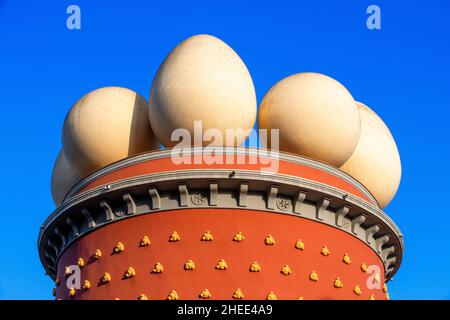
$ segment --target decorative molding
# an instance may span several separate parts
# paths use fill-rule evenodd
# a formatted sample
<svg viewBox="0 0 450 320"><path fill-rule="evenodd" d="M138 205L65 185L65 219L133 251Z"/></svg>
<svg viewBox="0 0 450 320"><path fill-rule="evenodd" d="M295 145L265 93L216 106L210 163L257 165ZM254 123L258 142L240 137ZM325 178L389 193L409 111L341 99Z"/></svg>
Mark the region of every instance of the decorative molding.
<svg viewBox="0 0 450 320"><path fill-rule="evenodd" d="M169 180L178 181L189 179L222 179L226 177L229 181L240 180L247 178L259 180L263 179L278 183L283 183L295 186L302 190L318 191L340 199L348 193L328 185L311 180L280 174L266 173L244 170L237 170L233 171L235 174L231 180L229 176L229 170L218 169L212 170L201 169L203 170L181 170L170 172L164 172L139 176L117 181L110 185L107 193L102 185L97 187L76 195L66 201L55 210L43 223L44 226L50 224L52 220L68 207L84 198L105 194L128 187L133 184L139 184L165 181ZM381 210L377 207L351 194L346 197L345 203L349 204L354 204L364 209L369 210L378 217L383 218L384 221L402 237L401 232L393 221Z"/></svg>
<svg viewBox="0 0 450 320"><path fill-rule="evenodd" d="M299 191L295 197L294 198L294 202L293 200L294 206L293 211L298 214L301 215L302 207L307 195L307 193L303 191Z"/></svg>
<svg viewBox="0 0 450 320"><path fill-rule="evenodd" d="M191 202L196 206L204 206L208 204L208 199L207 195L204 192L196 191L194 192L193 192L190 198L191 198Z"/></svg>
<svg viewBox="0 0 450 320"><path fill-rule="evenodd" d="M343 227L343 221L349 212L351 208L350 206L346 205L344 205L336 211L335 224L339 227Z"/></svg>
<svg viewBox="0 0 450 320"><path fill-rule="evenodd" d="M126 203L127 212L126 213L127 215L131 215L136 213L136 204L132 196L128 193L123 195L123 198Z"/></svg>
<svg viewBox="0 0 450 320"><path fill-rule="evenodd" d="M47 246L52 249L54 250L55 254L55 256L58 256L59 252L58 248L56 246L52 241L53 240L47 239ZM55 257L54 256L54 261L56 261ZM57 265L53 266L53 267L57 267L55 266Z"/></svg>
<svg viewBox="0 0 450 320"><path fill-rule="evenodd" d="M102 200L101 200L99 204L100 206L103 210L105 215L105 219L106 221L110 221L115 219L115 214L114 216L113 211L110 205L106 201Z"/></svg>
<svg viewBox="0 0 450 320"><path fill-rule="evenodd" d="M279 210L284 211L288 211L291 205L291 200L285 197L278 197L276 200L276 205Z"/></svg>
<svg viewBox="0 0 450 320"><path fill-rule="evenodd" d="M385 260L387 260L388 257L395 252L395 247L396 246L393 245L389 246L385 248L384 249L382 253L382 258Z"/></svg>
<svg viewBox="0 0 450 320"><path fill-rule="evenodd" d="M209 205L212 206L217 206L218 202L217 203L218 191L218 183L216 182L210 182L209 187L210 185L210 198Z"/></svg>
<svg viewBox="0 0 450 320"><path fill-rule="evenodd" d="M81 213L84 217L86 220L88 224L88 228L91 229L96 227L96 225L95 221L88 210L82 208Z"/></svg>
<svg viewBox="0 0 450 320"><path fill-rule="evenodd" d="M64 247L65 247L67 242L66 243L66 239L65 235L64 235L60 232L58 227L56 227L54 231L56 235L60 237L61 241L61 246Z"/></svg>
<svg viewBox="0 0 450 320"><path fill-rule="evenodd" d="M380 226L376 224L371 227L366 229L366 241L367 243L372 244L373 243L372 238L373 240L373 235L377 233L380 229Z"/></svg>
<svg viewBox="0 0 450 320"><path fill-rule="evenodd" d="M137 215L195 207L222 209L244 209L269 212L273 214L286 214L315 221L332 226L357 238L371 248L384 263L386 276L391 277L400 266L403 252L403 240L400 232L393 222L378 208L349 194L345 201L341 199L345 192L315 181L296 179L288 176L264 174L257 174L253 172L236 170L233 178L229 178L229 170L187 170L176 172L166 172L126 179L110 184L110 189L106 192L102 186L73 197L60 206L44 224L38 240L41 261L50 277L55 277L55 269L60 256L78 237L93 231L102 226ZM122 209L126 214L115 214Z"/></svg>
<svg viewBox="0 0 450 320"><path fill-rule="evenodd" d="M149 194L151 198L151 203L152 201L151 208L153 210L157 210L161 208L161 199L159 195L158 190L154 187L153 187L149 189Z"/></svg>
<svg viewBox="0 0 450 320"><path fill-rule="evenodd" d="M351 230L353 234L357 235L361 234L360 233L362 229L363 231L365 230L361 228L361 225L365 222L367 218L362 214L358 215L358 216L351 220Z"/></svg>
<svg viewBox="0 0 450 320"><path fill-rule="evenodd" d="M267 201L266 208L270 210L274 210L275 208L275 203L278 192L278 186L272 185L271 184L270 188L267 193L266 200Z"/></svg>
<svg viewBox="0 0 450 320"><path fill-rule="evenodd" d="M74 223L70 217L69 215L65 220L67 224L71 229L74 236L77 237L80 235L78 226Z"/></svg>
<svg viewBox="0 0 450 320"><path fill-rule="evenodd" d="M391 238L388 234L386 234L380 237L381 238L376 239L376 249L377 253L382 254L383 248L382 250L383 245L387 243Z"/></svg>
<svg viewBox="0 0 450 320"><path fill-rule="evenodd" d="M185 183L178 185L179 199L179 206L182 207L188 207L188 191L187 187Z"/></svg>
<svg viewBox="0 0 450 320"><path fill-rule="evenodd" d="M247 199L248 187L248 183L244 182L242 182L241 184L240 182L239 193L238 207L246 207L247 205Z"/></svg>
<svg viewBox="0 0 450 320"><path fill-rule="evenodd" d="M344 180L354 186L372 202L372 204L378 206L376 199L364 186L352 177L344 172L334 167L319 161L306 158L290 153L279 151L274 151L261 148L233 147L219 147L215 148L215 155L238 155L242 160L242 156L255 157L259 157L276 161L285 161L314 168L328 173ZM82 180L70 190L63 202L77 194L86 186L103 176L109 173L117 170L126 167L144 162L172 157L172 148L156 150L121 160L100 169ZM204 152L204 148L200 147L188 148L183 149L183 156L189 156L202 155ZM235 171L228 170L228 175L231 179L235 175ZM111 190L111 185L109 184L102 187L106 191ZM346 200L348 193L342 193L341 199Z"/></svg>
<svg viewBox="0 0 450 320"><path fill-rule="evenodd" d="M324 219L324 213L325 211L329 206L331 199L325 197L318 201L318 202L316 205L316 219L320 221L323 221Z"/></svg>

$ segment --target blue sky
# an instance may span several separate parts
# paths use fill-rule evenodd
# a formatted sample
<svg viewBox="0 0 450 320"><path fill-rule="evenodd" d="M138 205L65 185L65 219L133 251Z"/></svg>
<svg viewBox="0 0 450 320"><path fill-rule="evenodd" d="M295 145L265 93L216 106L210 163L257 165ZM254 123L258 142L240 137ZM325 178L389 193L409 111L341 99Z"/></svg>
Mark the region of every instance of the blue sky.
<svg viewBox="0 0 450 320"><path fill-rule="evenodd" d="M198 33L209 33L222 39L238 52L252 74L259 102L273 84L290 74L307 71L320 72L333 77L345 85L356 99L372 107L386 122L397 142L402 160L403 176L398 194L386 210L405 234L405 254L402 267L389 286L392 299L450 299L450 254L447 182L450 178L448 167L450 160L449 135L450 121L450 4L449 0L415 1L347 0L295 1L193 1L91 1L26 1L0 0L0 106L2 113L0 128L2 182L0 187L3 200L0 215L2 226L0 233L0 299L51 299L52 281L45 275L38 258L36 243L39 226L54 208L49 189L52 166L61 145L61 131L64 118L71 105L85 93L99 87L114 85L128 87L148 98L152 79L159 65L170 50L185 38ZM75 3L81 7L81 30L67 30L66 25L66 7ZM381 7L381 30L367 30L366 25L366 9L371 3Z"/></svg>

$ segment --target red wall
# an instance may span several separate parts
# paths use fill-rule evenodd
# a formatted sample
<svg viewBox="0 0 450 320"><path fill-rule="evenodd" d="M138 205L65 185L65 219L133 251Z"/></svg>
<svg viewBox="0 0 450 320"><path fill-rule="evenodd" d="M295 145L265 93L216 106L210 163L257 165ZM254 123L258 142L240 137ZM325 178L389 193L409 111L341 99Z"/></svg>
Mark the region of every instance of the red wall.
<svg viewBox="0 0 450 320"><path fill-rule="evenodd" d="M119 169L115 171L105 175L89 184L81 190L84 191L122 179L154 173L193 169L197 170L206 169L252 170L260 171L268 166L262 165L261 158L257 159L253 159L253 162L246 156L245 164L237 164L235 161L230 164L215 164L211 165L205 164L175 164L170 157L143 162ZM324 171L295 163L279 160L279 169L277 173L289 175L319 182L329 185L350 193L366 201L371 202L368 198L353 185L338 177Z"/></svg>
<svg viewBox="0 0 450 320"><path fill-rule="evenodd" d="M82 280L88 279L93 287L88 290L77 290L74 299L135 299L142 293L153 299L165 299L170 291L176 290L181 299L197 299L200 292L207 287L211 293L213 299L231 299L236 288L241 288L246 299L265 299L267 293L273 291L281 299L367 299L374 293L377 299L384 299L385 295L381 289L370 289L365 285L370 274L360 271L361 263L378 266L383 273L382 263L378 256L360 240L335 228L302 218L279 214L246 210L202 209L185 209L136 216L110 224L80 238L64 252L58 264L58 274L62 282L57 289L57 298L69 299L63 275L65 266L75 264L79 256L89 263L81 269ZM123 273L131 265L137 273L134 278L122 280ZM112 275L112 282L100 286L99 280L105 271ZM192 259L196 265L196 270L186 272L183 267L187 259ZM151 274L154 263L162 262L165 270L160 274ZM262 269L259 273L248 272L252 261L258 261ZM112 254L113 248L120 240L125 246L125 251L118 254ZM144 235L150 236L151 244L147 247L139 247L138 243ZM228 270L215 270L218 259L226 259ZM182 238L180 242L168 242L169 235L176 230ZM210 230L214 238L211 242L200 241L201 237L206 230ZM277 242L274 246L268 246L263 242L267 234L271 234ZM280 269L287 263L293 271L288 277L281 274ZM245 237L243 242L232 242L235 233L242 231ZM294 248L295 243L300 237L305 244L304 252ZM319 282L309 281L309 273L314 270L319 274ZM103 252L102 258L96 261L91 258L97 248ZM320 249L326 245L332 253L327 257L321 256ZM337 276L343 281L343 288L334 288L334 280ZM363 293L359 297L352 292L355 285L360 285ZM350 265L345 264L342 259L346 252L352 260ZM381 285L385 276L381 273Z"/></svg>

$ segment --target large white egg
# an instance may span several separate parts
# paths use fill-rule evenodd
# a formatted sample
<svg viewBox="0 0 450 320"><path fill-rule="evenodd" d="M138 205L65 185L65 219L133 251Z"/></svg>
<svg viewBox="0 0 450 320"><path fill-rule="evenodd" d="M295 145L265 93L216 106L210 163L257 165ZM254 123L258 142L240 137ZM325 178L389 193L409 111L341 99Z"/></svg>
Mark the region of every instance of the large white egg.
<svg viewBox="0 0 450 320"><path fill-rule="evenodd" d="M70 165L65 156L65 155L62 149L59 153L55 163L53 169L51 180L51 190L53 201L58 207L62 202L67 194L70 190L77 182L81 180L81 177L76 174Z"/></svg>
<svg viewBox="0 0 450 320"><path fill-rule="evenodd" d="M260 129L279 129L279 146L280 150L298 154L326 162L337 167L341 166L352 154L357 144L360 132L360 121L358 111L352 96L342 84L330 77L316 73L298 73L283 79L274 85L261 101L258 120Z"/></svg>
<svg viewBox="0 0 450 320"><path fill-rule="evenodd" d="M63 130L63 148L69 162L79 176L84 177L94 171L116 161L148 150L157 149L159 144L154 136L149 123L147 113L147 102L143 97L131 90L119 87L105 87L90 92L81 98L71 109L65 120Z"/></svg>
<svg viewBox="0 0 450 320"><path fill-rule="evenodd" d="M401 163L399 153L395 141L387 127L380 117L368 107L361 103L357 102L358 107L361 119L361 134L356 149L349 159L345 162L341 169L362 183L374 196L382 208L386 207L395 195L399 186L401 177Z"/></svg>
<svg viewBox="0 0 450 320"><path fill-rule="evenodd" d="M161 143L167 146L175 146L179 141L172 141L171 136L175 129L188 129L192 141L194 137L194 121L201 121L202 133L210 129L216 129L223 137L222 141L216 140L210 145L239 145L243 143L250 132L243 136L227 143L225 138L227 129L241 129L245 131L253 128L256 119L257 105L254 86L249 72L240 57L223 41L213 36L207 35L195 35L182 42L172 50L161 65L153 81L149 101L149 118L155 134ZM201 145L208 145L210 141L202 141Z"/></svg>

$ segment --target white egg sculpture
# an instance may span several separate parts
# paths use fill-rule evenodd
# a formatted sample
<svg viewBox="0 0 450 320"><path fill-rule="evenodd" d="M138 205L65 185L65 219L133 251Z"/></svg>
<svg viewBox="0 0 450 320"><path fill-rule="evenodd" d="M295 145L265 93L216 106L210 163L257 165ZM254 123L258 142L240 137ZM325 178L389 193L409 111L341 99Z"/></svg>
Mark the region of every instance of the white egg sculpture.
<svg viewBox="0 0 450 320"><path fill-rule="evenodd" d="M143 97L131 90L119 87L105 87L90 92L81 98L71 109L65 120L63 130L63 148L68 161L79 176L84 177L96 170L121 159L146 151L159 148L159 143L152 132L147 115L147 102Z"/></svg>
<svg viewBox="0 0 450 320"><path fill-rule="evenodd" d="M360 133L360 121L358 111L352 96L342 84L330 77L316 73L298 73L283 79L274 85L266 95L261 103L258 118L259 128L268 129L279 129L279 146L280 150L294 153L326 162L338 167L348 159L355 149Z"/></svg>
<svg viewBox="0 0 450 320"><path fill-rule="evenodd" d="M53 168L51 180L51 192L54 203L58 206L61 204L67 194L70 190L77 182L81 180L81 177L76 174L70 165L65 156L65 155L62 149L58 155Z"/></svg>
<svg viewBox="0 0 450 320"><path fill-rule="evenodd" d="M250 74L241 58L223 41L213 36L201 34L193 36L185 40L172 50L161 65L152 83L149 101L149 119L154 132L159 141L165 146L170 147L179 144L177 138L172 139L172 134L177 129L187 130L190 134L192 144L199 145L224 145L233 146L242 144L250 133L256 119L257 104L254 86ZM214 129L221 134L222 139L204 139L200 136L200 143L194 142L194 121L201 121L201 132L206 133L210 129ZM242 130L245 134L233 139L226 139L227 130Z"/></svg>
<svg viewBox="0 0 450 320"><path fill-rule="evenodd" d="M391 134L389 129L378 115L365 105L361 103L357 102L358 107L361 119L361 134L356 149L349 159L341 166L341 170L347 173L362 183L374 196L382 208L386 207L396 194L400 183L401 175L401 162L398 150L394 139Z"/></svg>

